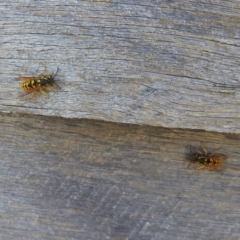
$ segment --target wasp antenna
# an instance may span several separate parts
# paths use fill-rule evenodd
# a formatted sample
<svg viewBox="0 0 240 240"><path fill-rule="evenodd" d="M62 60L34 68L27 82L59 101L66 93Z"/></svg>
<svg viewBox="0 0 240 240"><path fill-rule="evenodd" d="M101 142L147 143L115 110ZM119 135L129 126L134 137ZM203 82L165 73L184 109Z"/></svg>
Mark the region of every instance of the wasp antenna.
<svg viewBox="0 0 240 240"><path fill-rule="evenodd" d="M189 167L191 163L191 161L190 161L187 167L189 170Z"/></svg>
<svg viewBox="0 0 240 240"><path fill-rule="evenodd" d="M56 74L57 75L59 68L57 66L57 70L53 78L55 78Z"/></svg>
<svg viewBox="0 0 240 240"><path fill-rule="evenodd" d="M190 150L191 154L193 154L192 150L192 146L190 144Z"/></svg>
<svg viewBox="0 0 240 240"><path fill-rule="evenodd" d="M55 81L53 84L55 85L60 89L61 89L57 83L56 85Z"/></svg>

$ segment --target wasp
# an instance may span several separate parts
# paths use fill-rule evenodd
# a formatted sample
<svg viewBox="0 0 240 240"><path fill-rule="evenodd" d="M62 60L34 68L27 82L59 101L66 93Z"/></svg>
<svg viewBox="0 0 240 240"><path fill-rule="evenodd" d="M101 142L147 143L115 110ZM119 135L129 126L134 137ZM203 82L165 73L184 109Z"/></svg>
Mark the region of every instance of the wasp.
<svg viewBox="0 0 240 240"><path fill-rule="evenodd" d="M188 166L189 167L191 163L195 163L197 166L196 170L194 171L198 171L199 169L206 168L211 171L214 170L220 171L224 169L221 168L222 161L228 158L227 157L226 155L215 155L215 153L219 151L222 148L219 148L215 150L211 153L208 153L205 147L203 142L201 142L200 145L201 149L202 147L203 152L202 152L194 147L190 146L191 155L189 156L190 158L190 162ZM192 153L192 148L194 149L195 153Z"/></svg>
<svg viewBox="0 0 240 240"><path fill-rule="evenodd" d="M44 73L46 72L46 68L44 68L44 71L40 72L35 76L31 76L19 75L19 77L15 79L18 80L22 80L21 87L21 88L26 91L18 97L22 97L26 95L31 94L29 98L29 101L33 97L35 92L39 91L49 97L48 93L44 91L47 88L56 88L56 87L60 89L60 87L55 83L55 79L54 79L58 71L58 67L56 72L54 75L54 72L50 73Z"/></svg>

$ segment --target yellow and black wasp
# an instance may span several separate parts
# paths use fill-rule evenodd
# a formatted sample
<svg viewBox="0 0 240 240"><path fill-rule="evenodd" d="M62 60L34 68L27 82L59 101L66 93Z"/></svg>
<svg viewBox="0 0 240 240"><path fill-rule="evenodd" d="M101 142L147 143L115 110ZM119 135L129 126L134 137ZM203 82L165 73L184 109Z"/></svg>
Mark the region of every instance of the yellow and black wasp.
<svg viewBox="0 0 240 240"><path fill-rule="evenodd" d="M40 72L35 76L29 76L21 75L15 80L21 80L23 81L20 86L25 92L18 96L21 97L22 97L26 95L31 94L29 98L30 100L33 97L35 92L39 91L49 97L48 93L44 91L47 88L56 88L56 87L60 89L60 87L55 83L55 79L54 79L58 71L58 68L55 74L53 73L55 72L49 73L44 73L46 72L46 68L44 68L44 71Z"/></svg>
<svg viewBox="0 0 240 240"><path fill-rule="evenodd" d="M191 155L189 155L190 161L188 168L191 163L195 163L197 166L197 167L195 171L198 171L199 169L206 168L211 171L214 170L218 171L225 170L221 168L221 165L223 160L227 159L227 156L222 154L223 155L216 155L214 154L222 148L219 148L215 150L211 153L209 154L205 148L203 142L201 142L200 145L203 150L203 153L199 150L194 147L190 146ZM192 147L195 152L196 153L192 153Z"/></svg>

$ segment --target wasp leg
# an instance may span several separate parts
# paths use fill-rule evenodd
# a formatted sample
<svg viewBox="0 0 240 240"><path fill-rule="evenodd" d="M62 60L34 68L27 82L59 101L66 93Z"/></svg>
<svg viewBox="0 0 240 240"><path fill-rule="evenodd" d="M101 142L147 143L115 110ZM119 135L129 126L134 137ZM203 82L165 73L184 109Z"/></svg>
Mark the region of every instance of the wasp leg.
<svg viewBox="0 0 240 240"><path fill-rule="evenodd" d="M57 74L59 69L58 68L57 66L57 70L54 76L53 77L54 79Z"/></svg>
<svg viewBox="0 0 240 240"><path fill-rule="evenodd" d="M38 89L40 90L40 92L48 96L46 97L49 98L49 97L48 93L44 92L42 88Z"/></svg>
<svg viewBox="0 0 240 240"><path fill-rule="evenodd" d="M217 148L219 149L214 150L209 156L212 156L222 148Z"/></svg>
<svg viewBox="0 0 240 240"><path fill-rule="evenodd" d="M204 143L202 142L201 141L200 145L204 151L207 156L207 151L204 146Z"/></svg>
<svg viewBox="0 0 240 240"><path fill-rule="evenodd" d="M188 169L189 167L192 162L191 160L187 167Z"/></svg>
<svg viewBox="0 0 240 240"><path fill-rule="evenodd" d="M46 67L44 67L44 70L38 73L38 72L36 76L38 76L40 78L40 76L43 76L44 77L44 76L53 76L54 75L54 72L51 73L45 73L46 72ZM45 74L44 74L45 73Z"/></svg>
<svg viewBox="0 0 240 240"><path fill-rule="evenodd" d="M50 86L46 87L48 88L61 88L55 83L53 84L57 86L52 86L54 85Z"/></svg>
<svg viewBox="0 0 240 240"><path fill-rule="evenodd" d="M203 155L203 153L195 148L196 147L193 147L194 151L202 155Z"/></svg>
<svg viewBox="0 0 240 240"><path fill-rule="evenodd" d="M45 90L44 92L42 88L41 88L39 89L41 93L45 94L47 97L48 99L49 97L48 93L45 92Z"/></svg>
<svg viewBox="0 0 240 240"><path fill-rule="evenodd" d="M190 150L191 154L193 154L192 150L192 146L190 144Z"/></svg>
<svg viewBox="0 0 240 240"><path fill-rule="evenodd" d="M219 167L221 166L215 166L217 167L214 166L209 167L213 170L220 171L224 171L226 169Z"/></svg>
<svg viewBox="0 0 240 240"><path fill-rule="evenodd" d="M54 72L50 73L46 73L46 66L45 66L43 71L42 71L38 73L37 72L37 76L53 76L54 74ZM44 73L45 73L45 74L44 75ZM56 74L55 73L55 75L56 75ZM54 77L55 77L55 76L54 75Z"/></svg>
<svg viewBox="0 0 240 240"><path fill-rule="evenodd" d="M45 66L43 71L42 71L38 73L37 72L37 76L39 76L43 74L45 71L46 73L46 66Z"/></svg>
<svg viewBox="0 0 240 240"><path fill-rule="evenodd" d="M50 73L42 74L42 78L43 77L53 76L54 74L54 72ZM41 71L41 73L42 73L42 72ZM40 73L39 72L39 74L40 74Z"/></svg>
<svg viewBox="0 0 240 240"><path fill-rule="evenodd" d="M214 167L210 166L212 167L206 166L205 166L209 171L213 171L214 169Z"/></svg>
<svg viewBox="0 0 240 240"><path fill-rule="evenodd" d="M56 85L55 88L61 89L58 84L56 84L55 82L52 84Z"/></svg>
<svg viewBox="0 0 240 240"><path fill-rule="evenodd" d="M195 169L195 173L196 172L200 169L207 167L203 165L204 166L200 166Z"/></svg>
<svg viewBox="0 0 240 240"><path fill-rule="evenodd" d="M227 169L223 168L221 168L221 167L216 170L221 171L225 171Z"/></svg>
<svg viewBox="0 0 240 240"><path fill-rule="evenodd" d="M33 97L35 92L32 92L29 98L30 101Z"/></svg>

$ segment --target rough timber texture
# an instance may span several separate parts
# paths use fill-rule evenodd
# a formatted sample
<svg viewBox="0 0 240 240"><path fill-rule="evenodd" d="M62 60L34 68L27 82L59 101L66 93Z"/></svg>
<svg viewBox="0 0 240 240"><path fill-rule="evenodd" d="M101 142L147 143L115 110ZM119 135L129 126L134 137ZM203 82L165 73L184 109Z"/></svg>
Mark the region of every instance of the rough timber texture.
<svg viewBox="0 0 240 240"><path fill-rule="evenodd" d="M235 240L240 238L240 227L239 162L240 154L238 145L240 136L232 134L224 134L200 131L169 129L157 127L131 125L90 120L69 120L55 117L0 114L0 130L1 134L0 143L0 238L10 240L36 240L91 239L95 240L114 239L121 240L158 239L199 239L204 240L222 239ZM210 172L206 170L195 172L195 165L187 169L188 162L184 159L189 150L189 145L198 146L200 140L204 140L207 148L211 150L220 147L222 152L230 157L224 164L226 171L222 172Z"/></svg>
<svg viewBox="0 0 240 240"><path fill-rule="evenodd" d="M138 0L104 1L29 1L0 1L0 50L1 54L0 79L0 239L15 240L66 240L91 240L114 239L118 240L201 239L239 239L240 234L239 179L239 135L233 134L187 130L186 128L201 129L225 132L240 133L240 85L239 81L240 43L240 1L160 1ZM50 73L59 69L57 78L62 90L50 92L50 100L39 94L32 101L16 98L20 93L19 83L13 80L20 74L37 74L45 65ZM188 163L185 159L190 144L198 146L200 141L204 141L207 148L211 150L220 147L229 158L224 164L226 171L211 173L205 170L196 173L194 165L187 169ZM104 120L121 123L108 123L98 120Z"/></svg>
<svg viewBox="0 0 240 240"><path fill-rule="evenodd" d="M0 25L1 29L0 48L1 55L0 76L0 111L59 116L69 118L77 118L98 119L116 122L140 124L178 128L204 129L212 131L240 133L240 84L239 79L240 47L240 1L221 1L209 0L187 1L167 0L151 1L147 0L95 1L25 1L0 1ZM58 79L62 90L50 92L50 99L46 99L44 95L39 95L31 101L16 98L20 92L19 83L14 81L18 74L35 74L46 65L51 73L59 67Z"/></svg>

